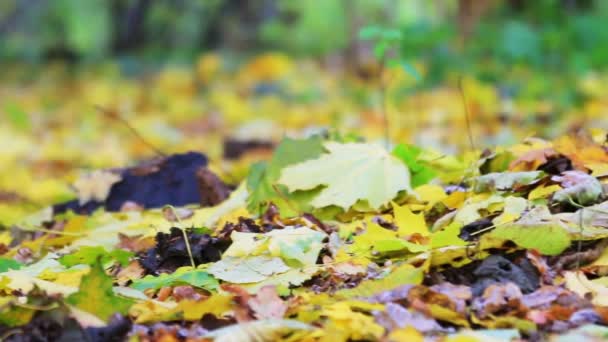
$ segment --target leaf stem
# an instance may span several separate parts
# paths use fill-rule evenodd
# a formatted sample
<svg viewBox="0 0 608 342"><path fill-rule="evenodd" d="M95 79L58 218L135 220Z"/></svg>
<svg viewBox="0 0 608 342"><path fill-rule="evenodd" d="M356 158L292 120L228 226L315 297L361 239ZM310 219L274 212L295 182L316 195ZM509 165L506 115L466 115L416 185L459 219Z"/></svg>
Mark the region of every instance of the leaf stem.
<svg viewBox="0 0 608 342"><path fill-rule="evenodd" d="M579 233L581 238L577 242L577 251L576 270L580 269L581 254L582 248L582 240L581 240L583 236L583 216L585 208L585 207L580 204L575 202L569 195L568 197L567 196L568 200L573 206L580 208L579 220L578 225L579 223Z"/></svg>
<svg viewBox="0 0 608 342"><path fill-rule="evenodd" d="M123 118L117 113L113 111L103 107L99 105L95 105L96 109L107 117L113 120L117 121L123 125L141 142L153 151L158 155L162 157L167 157L167 155L158 148L145 139L128 121Z"/></svg>
<svg viewBox="0 0 608 342"><path fill-rule="evenodd" d="M196 268L192 253L191 248L187 234L182 224L182 222L174 207L171 205L165 205L165 208L169 208L172 212L172 213L175 217L179 225L179 228L182 232L186 247L192 267Z"/></svg>
<svg viewBox="0 0 608 342"><path fill-rule="evenodd" d="M470 113L469 108L464 89L463 82L463 78L461 75L458 80L458 87L462 101L464 109L465 122L469 141L470 147L472 151L476 151L475 143L474 142L471 123L470 118Z"/></svg>

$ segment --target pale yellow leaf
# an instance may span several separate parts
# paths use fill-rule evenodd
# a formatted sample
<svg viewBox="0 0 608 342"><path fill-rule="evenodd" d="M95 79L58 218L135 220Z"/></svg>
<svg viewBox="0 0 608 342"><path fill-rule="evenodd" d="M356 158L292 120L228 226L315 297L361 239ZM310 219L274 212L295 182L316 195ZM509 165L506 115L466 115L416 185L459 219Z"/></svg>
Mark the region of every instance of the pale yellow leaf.
<svg viewBox="0 0 608 342"><path fill-rule="evenodd" d="M278 182L287 186L290 191L303 190L311 190L322 186L321 191L314 198L311 203L316 209L334 205L347 210L358 201L367 201L373 209L377 209L386 204L396 196L399 191L406 190L411 193L409 171L403 163L389 153L382 146L360 143L347 143L325 142L324 147L329 151L317 159L309 160L284 168Z"/></svg>
<svg viewBox="0 0 608 342"><path fill-rule="evenodd" d="M121 176L109 171L101 170L95 170L91 172L82 174L74 183L73 186L77 193L80 206L90 201L105 201L109 194L112 186L113 185L121 180Z"/></svg>

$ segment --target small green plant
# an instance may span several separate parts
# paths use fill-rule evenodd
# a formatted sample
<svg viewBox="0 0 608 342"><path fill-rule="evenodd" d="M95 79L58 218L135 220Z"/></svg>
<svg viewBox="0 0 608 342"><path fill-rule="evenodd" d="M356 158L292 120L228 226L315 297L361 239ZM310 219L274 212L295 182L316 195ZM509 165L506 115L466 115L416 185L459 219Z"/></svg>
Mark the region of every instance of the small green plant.
<svg viewBox="0 0 608 342"><path fill-rule="evenodd" d="M402 34L400 30L392 28L386 28L372 25L362 28L359 33L359 39L366 41L371 41L373 45L373 53L379 64L378 77L378 86L381 104L380 109L383 117L385 129L385 137L387 149L390 143L390 135L387 105L388 98L387 89L389 81L385 76L385 69L400 67L419 80L419 75L413 66L405 60L400 57L399 50L402 39Z"/></svg>

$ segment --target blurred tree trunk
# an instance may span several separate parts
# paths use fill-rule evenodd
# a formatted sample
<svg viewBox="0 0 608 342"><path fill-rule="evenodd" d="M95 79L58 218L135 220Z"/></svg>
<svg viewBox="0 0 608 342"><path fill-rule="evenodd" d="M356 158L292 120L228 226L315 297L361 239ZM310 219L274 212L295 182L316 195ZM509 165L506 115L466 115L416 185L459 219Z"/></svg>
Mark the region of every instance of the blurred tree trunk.
<svg viewBox="0 0 608 342"><path fill-rule="evenodd" d="M461 39L464 44L473 32L478 22L480 21L481 17L498 4L497 0L459 0L458 5L458 27L459 25Z"/></svg>
<svg viewBox="0 0 608 342"><path fill-rule="evenodd" d="M137 0L130 6L128 5L132 2L120 0L113 0L111 6L112 16L114 31L113 36L112 49L115 53L119 53L135 49L144 45L146 41L145 29L144 25L146 16L152 4L150 0Z"/></svg>
<svg viewBox="0 0 608 342"><path fill-rule="evenodd" d="M218 48L222 47L231 49L240 50L259 47L259 31L264 23L275 16L279 15L278 4L278 0L249 1L251 0L223 0L216 11L214 15L208 18L209 22L205 25L206 29L201 40L201 45L206 48Z"/></svg>

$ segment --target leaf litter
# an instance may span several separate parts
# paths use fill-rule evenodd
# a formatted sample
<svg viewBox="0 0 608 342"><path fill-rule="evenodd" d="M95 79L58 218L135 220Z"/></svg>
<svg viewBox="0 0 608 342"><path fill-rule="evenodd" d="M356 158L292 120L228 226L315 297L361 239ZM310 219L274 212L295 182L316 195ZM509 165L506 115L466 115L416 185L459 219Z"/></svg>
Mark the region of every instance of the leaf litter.
<svg viewBox="0 0 608 342"><path fill-rule="evenodd" d="M276 139L272 125L257 123L241 131L261 131L260 137L235 135L222 142L224 159L213 160L215 146L201 152L178 151L127 166L131 160L119 159L123 164L72 175L72 191L63 181L47 182L37 190L56 194L42 199L54 209L1 219L7 229L0 233L0 334L8 339L151 340L290 341L407 340L533 340L605 336L608 323L608 204L605 189L608 152L599 134L560 137L552 141L528 138L518 145L497 147L479 154L442 155L430 149L402 143L388 151L373 141L326 133ZM18 202L34 193L26 189L21 193L8 189L0 204ZM226 105L228 95L214 94L213 103ZM14 139L16 143L27 146L27 140ZM16 181L31 177L15 174ZM17 155L2 158L12 162ZM56 158L58 151L46 152ZM61 172L61 162L53 165Z"/></svg>

